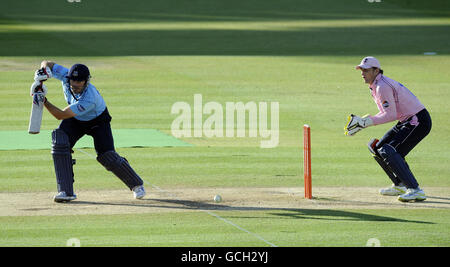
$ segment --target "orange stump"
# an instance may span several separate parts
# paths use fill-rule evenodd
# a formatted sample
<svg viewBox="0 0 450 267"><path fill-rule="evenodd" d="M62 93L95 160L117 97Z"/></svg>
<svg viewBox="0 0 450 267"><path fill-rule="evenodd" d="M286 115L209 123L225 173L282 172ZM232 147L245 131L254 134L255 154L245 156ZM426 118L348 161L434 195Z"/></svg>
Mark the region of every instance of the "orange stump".
<svg viewBox="0 0 450 267"><path fill-rule="evenodd" d="M304 182L305 194L305 198L310 199L312 199L312 189L311 168L311 139L310 126L306 124L303 127L303 131L304 131L303 135L304 153Z"/></svg>

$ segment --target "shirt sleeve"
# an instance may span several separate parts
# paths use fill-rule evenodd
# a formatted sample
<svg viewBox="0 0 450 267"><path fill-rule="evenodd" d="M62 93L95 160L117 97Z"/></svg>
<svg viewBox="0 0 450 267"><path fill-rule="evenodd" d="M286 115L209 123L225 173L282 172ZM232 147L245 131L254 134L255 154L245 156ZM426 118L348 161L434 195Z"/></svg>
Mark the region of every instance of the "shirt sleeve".
<svg viewBox="0 0 450 267"><path fill-rule="evenodd" d="M77 102L71 105L70 104L70 108L77 116L81 116L95 109L95 103L83 100L81 100Z"/></svg>
<svg viewBox="0 0 450 267"><path fill-rule="evenodd" d="M57 78L59 80L63 81L65 80L69 70L66 68L60 65L56 64L54 64L52 70L53 77Z"/></svg>
<svg viewBox="0 0 450 267"><path fill-rule="evenodd" d="M376 100L379 111L379 113L375 115L370 117L375 125L387 123L393 121L397 119L397 112L395 99L393 89L388 86L380 86L376 88Z"/></svg>

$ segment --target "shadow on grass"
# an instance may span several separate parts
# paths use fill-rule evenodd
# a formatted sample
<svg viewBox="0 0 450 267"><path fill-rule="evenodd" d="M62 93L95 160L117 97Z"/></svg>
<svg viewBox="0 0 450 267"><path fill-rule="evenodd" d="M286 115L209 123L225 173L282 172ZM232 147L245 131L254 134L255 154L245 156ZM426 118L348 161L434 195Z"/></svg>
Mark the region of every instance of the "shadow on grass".
<svg viewBox="0 0 450 267"><path fill-rule="evenodd" d="M447 1L440 0L426 1L416 4L409 1L390 1L372 4L365 1L336 1L332 0L310 1L281 0L275 2L271 0L221 1L200 0L190 1L161 0L149 1L110 1L84 1L70 4L64 1L57 1L47 8L38 11L32 3L24 5L21 1L11 1L0 13L0 56L81 56L174 55L268 55L272 56L307 55L340 55L393 54L397 55L418 54L428 51L433 51L439 54L450 54L450 27L446 25L407 25L373 26L358 27L356 19L379 21L386 19L399 19L405 21L412 18L446 18L450 13L444 8L449 5ZM7 28L1 31L2 26L15 25L38 25L43 23L61 25L68 29L57 31L46 31L44 26L35 30ZM159 22L200 22L196 29L157 29ZM105 30L101 25L93 26L92 31L77 31L77 25L86 23L102 23L120 25L127 22L127 29ZM261 30L249 29L240 23L278 22L284 30L265 29ZM324 27L283 27L283 21L305 21L325 21ZM212 29L202 22L233 22L238 29ZM334 22L325 23L329 20L355 20L354 27L335 27ZM153 30L133 30L133 23L156 23Z"/></svg>
<svg viewBox="0 0 450 267"><path fill-rule="evenodd" d="M330 55L337 56L370 54L421 55L427 51L434 51L440 54L450 54L450 27L439 25L431 26L394 26L323 28L299 29L287 31L263 30L229 30L225 29L217 30L204 29L170 30L134 30L78 32L58 31L43 35L39 32L3 32L0 36L0 56L123 56L136 55L140 56L151 55L243 55L258 56L262 55L273 56L311 56Z"/></svg>
<svg viewBox="0 0 450 267"><path fill-rule="evenodd" d="M43 4L43 0L29 0L25 1L10 1L0 12L0 16L6 17L4 22L17 20L23 23L72 23L158 21L250 21L273 20L299 20L360 19L430 17L448 17L450 5L447 0L429 0L425 1L403 0L384 0L379 3L371 3L365 0L358 1L352 0L318 0L314 1L306 0L240 0L154 0L150 1L134 0L103 0L74 2L54 0L44 8L35 8Z"/></svg>
<svg viewBox="0 0 450 267"><path fill-rule="evenodd" d="M322 209L286 209L281 213L271 213L271 215L291 218L296 219L312 219L316 220L349 221L357 221L380 222L395 222L408 223L429 224L433 224L435 223L423 221L408 220L390 217L384 216L374 215L357 212L344 211L340 210Z"/></svg>
<svg viewBox="0 0 450 267"><path fill-rule="evenodd" d="M269 218L273 219L272 215L281 218L318 220L335 221L358 221L381 222L396 222L407 223L430 224L435 224L431 222L401 219L384 216L374 215L357 212L329 209L303 209L281 208L257 207L239 207L220 204L212 204L203 202L186 200L151 199L150 199L144 199L139 201L139 203L119 203L103 202L81 201L75 201L67 204L72 205L90 205L113 206L152 208L174 209L214 211L267 211L271 217L262 217L265 219ZM237 218L244 218L255 219L256 217L234 216Z"/></svg>

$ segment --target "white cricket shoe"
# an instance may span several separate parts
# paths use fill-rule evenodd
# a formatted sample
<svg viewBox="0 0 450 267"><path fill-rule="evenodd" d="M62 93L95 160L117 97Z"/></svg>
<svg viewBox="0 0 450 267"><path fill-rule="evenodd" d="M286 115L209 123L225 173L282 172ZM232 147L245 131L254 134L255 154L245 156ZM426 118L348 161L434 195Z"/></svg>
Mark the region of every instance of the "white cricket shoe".
<svg viewBox="0 0 450 267"><path fill-rule="evenodd" d="M399 196L398 199L400 201L405 202L409 202L422 201L426 200L426 197L424 191L421 189L420 188L414 189L408 188L410 189L407 189L406 193Z"/></svg>
<svg viewBox="0 0 450 267"><path fill-rule="evenodd" d="M78 197L75 194L70 196L66 194L67 193L63 191L54 196L54 201L58 203L70 202L71 201L76 199Z"/></svg>
<svg viewBox="0 0 450 267"><path fill-rule="evenodd" d="M407 189L405 186L401 185L397 186L393 184L391 187L380 189L379 193L382 195L389 196L396 196L401 195L406 193Z"/></svg>
<svg viewBox="0 0 450 267"><path fill-rule="evenodd" d="M139 186L137 186L132 189L133 193L135 199L142 199L146 194L145 190L143 185Z"/></svg>

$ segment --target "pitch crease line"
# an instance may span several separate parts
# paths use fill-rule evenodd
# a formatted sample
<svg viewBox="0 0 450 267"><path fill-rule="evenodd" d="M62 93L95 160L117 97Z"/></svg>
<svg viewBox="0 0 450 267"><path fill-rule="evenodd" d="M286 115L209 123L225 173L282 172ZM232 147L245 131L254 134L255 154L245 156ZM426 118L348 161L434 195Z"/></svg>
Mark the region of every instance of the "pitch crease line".
<svg viewBox="0 0 450 267"><path fill-rule="evenodd" d="M199 210L206 213L238 229L246 233L251 235L256 238L262 241L272 247L276 247L278 246L266 240L262 237L261 236L250 231L236 224L231 221L224 218L210 211L204 210ZM148 182L148 181L144 180L145 183L150 185L150 186L163 193L165 193L179 201L182 201L178 197L168 191L161 188ZM77 150L86 155L92 158L96 159L96 157L90 153L86 152L81 149L77 148Z"/></svg>

